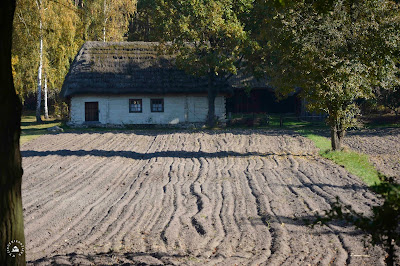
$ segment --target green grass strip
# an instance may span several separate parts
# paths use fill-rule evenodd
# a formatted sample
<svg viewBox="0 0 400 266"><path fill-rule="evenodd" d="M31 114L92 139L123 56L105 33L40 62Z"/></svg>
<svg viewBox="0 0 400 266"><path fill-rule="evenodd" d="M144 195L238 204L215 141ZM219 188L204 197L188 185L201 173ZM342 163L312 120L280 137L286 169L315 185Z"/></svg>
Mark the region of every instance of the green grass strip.
<svg viewBox="0 0 400 266"><path fill-rule="evenodd" d="M308 138L312 140L320 151L320 155L323 157L331 160L337 164L342 166L349 172L359 177L369 186L379 185L381 181L379 177L379 173L369 161L368 159L368 155L346 150L338 151L332 151L331 146L330 139L313 133L312 131L305 131L299 131L299 133Z"/></svg>

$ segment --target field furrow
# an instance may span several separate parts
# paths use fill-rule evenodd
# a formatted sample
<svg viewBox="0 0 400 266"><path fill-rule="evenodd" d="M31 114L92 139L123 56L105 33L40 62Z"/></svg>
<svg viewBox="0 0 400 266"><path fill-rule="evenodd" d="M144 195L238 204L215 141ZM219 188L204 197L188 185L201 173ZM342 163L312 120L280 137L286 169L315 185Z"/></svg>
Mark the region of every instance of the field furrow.
<svg viewBox="0 0 400 266"><path fill-rule="evenodd" d="M140 264L235 265L304 265L383 264L384 252L367 244L359 231L340 222L333 223L328 227L310 228L303 219L312 219L317 212L327 209L337 196L358 211L367 213L379 201L357 177L351 175L342 168L320 157L312 142L290 131L233 130L229 131L173 132L150 131L91 133L67 133L42 136L22 146L24 174L23 181L23 196L27 258L31 264L46 265L50 264L91 265Z"/></svg>

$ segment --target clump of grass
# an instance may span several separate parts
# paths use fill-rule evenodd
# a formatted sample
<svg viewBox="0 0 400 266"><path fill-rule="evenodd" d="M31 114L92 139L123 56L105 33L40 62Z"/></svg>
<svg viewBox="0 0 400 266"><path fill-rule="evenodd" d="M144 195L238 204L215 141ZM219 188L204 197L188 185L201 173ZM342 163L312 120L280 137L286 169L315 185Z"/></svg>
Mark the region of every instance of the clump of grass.
<svg viewBox="0 0 400 266"><path fill-rule="evenodd" d="M323 136L318 135L310 131L302 131L301 134L310 139L315 143L316 147L320 149L320 155L323 157L331 160L337 164L343 166L346 170L355 175L361 178L368 186L372 186L381 184L379 173L369 161L368 159L368 155L362 154L344 149L340 151L332 151L331 146L330 139Z"/></svg>

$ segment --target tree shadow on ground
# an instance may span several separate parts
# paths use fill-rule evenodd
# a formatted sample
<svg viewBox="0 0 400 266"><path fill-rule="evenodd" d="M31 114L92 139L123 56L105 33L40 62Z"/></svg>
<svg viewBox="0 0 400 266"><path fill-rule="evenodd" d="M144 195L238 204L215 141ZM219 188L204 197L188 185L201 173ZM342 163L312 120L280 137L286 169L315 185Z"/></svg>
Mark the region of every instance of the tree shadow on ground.
<svg viewBox="0 0 400 266"><path fill-rule="evenodd" d="M272 136L281 136L283 135L296 136L300 135L293 130L284 128L275 129L277 128L260 129L254 128L229 128L207 129L187 129L165 128L132 129L132 130L127 129L113 128L69 128L65 129L65 133L84 134L100 134L104 133L121 134L125 134L129 135L131 134L149 136L167 135L180 133L183 134L187 134L200 133L210 135L228 134L239 135L249 135L256 134Z"/></svg>
<svg viewBox="0 0 400 266"><path fill-rule="evenodd" d="M371 137L376 137L376 136L380 137L393 136L400 135L400 128L385 128L381 127L383 128L369 128L353 129L349 129L346 131L345 138L348 136ZM310 130L310 132L316 135L328 138L330 138L330 131L327 127L326 129L314 129Z"/></svg>
<svg viewBox="0 0 400 266"><path fill-rule="evenodd" d="M203 257L200 255L185 254L179 253L173 254L162 252L126 252L124 253L111 251L106 253L84 254L70 253L62 255L60 254L47 256L42 258L27 262L27 265L170 265L185 264L189 262L197 262L198 265L209 262L210 259L221 259L228 258L219 253L211 257ZM249 222L253 225L264 225L269 227L273 235L282 228L290 225L295 227L290 229L291 234L311 234L315 236L326 235L345 235L357 237L361 237L364 233L343 221L331 221L328 226L317 226L315 231L310 225L316 218L316 216L308 215L294 218L283 216L266 216L252 217ZM239 257L236 253L233 257ZM278 234L274 237L280 237ZM272 254L275 252L271 250Z"/></svg>
<svg viewBox="0 0 400 266"><path fill-rule="evenodd" d="M153 158L183 158L187 159L196 158L215 158L236 157L240 157L259 156L263 157L274 156L309 156L313 154L298 154L284 153L280 154L274 153L264 153L252 152L242 153L230 151L209 152L197 151L199 152L191 151L164 151L148 153L140 153L132 151L118 151L96 150L98 149L90 150L65 150L45 151L39 151L31 150L21 151L22 157L42 157L54 155L61 156L77 156L79 157L88 156L107 157L105 158L114 157L119 157L131 159L142 160L149 160Z"/></svg>
<svg viewBox="0 0 400 266"><path fill-rule="evenodd" d="M163 265L167 264L172 260L174 261L187 258L190 256L186 255L161 253L129 252L124 253L112 252L105 253L87 254L78 254L74 252L63 255L56 255L45 257L32 261L27 261L27 265Z"/></svg>
<svg viewBox="0 0 400 266"><path fill-rule="evenodd" d="M348 190L360 192L360 191L364 192L368 190L370 188L366 185L362 184L354 184L340 185L330 184L318 183L302 182L302 184L301 185L281 184L277 184L271 183L267 184L272 188L274 187L297 188L301 188L299 189L306 188L310 189L314 188L318 188L321 189L326 187L334 189Z"/></svg>

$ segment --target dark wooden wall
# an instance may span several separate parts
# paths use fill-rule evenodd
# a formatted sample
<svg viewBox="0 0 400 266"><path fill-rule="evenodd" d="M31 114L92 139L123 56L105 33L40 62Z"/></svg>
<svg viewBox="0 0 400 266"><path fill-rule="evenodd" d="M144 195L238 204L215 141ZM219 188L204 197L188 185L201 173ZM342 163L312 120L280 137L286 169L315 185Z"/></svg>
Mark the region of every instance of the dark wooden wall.
<svg viewBox="0 0 400 266"><path fill-rule="evenodd" d="M236 113L293 113L300 114L301 110L301 102L296 95L290 96L286 99L278 101L273 91L264 88L262 89L253 89L248 93L243 89L235 89L233 95L227 98L226 106L227 108L227 112Z"/></svg>

